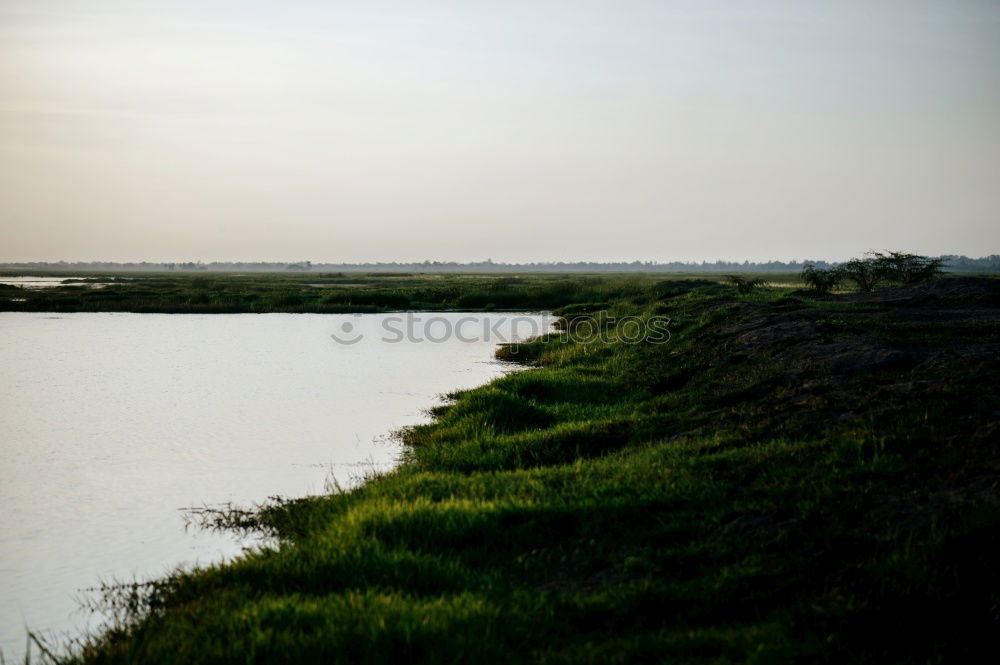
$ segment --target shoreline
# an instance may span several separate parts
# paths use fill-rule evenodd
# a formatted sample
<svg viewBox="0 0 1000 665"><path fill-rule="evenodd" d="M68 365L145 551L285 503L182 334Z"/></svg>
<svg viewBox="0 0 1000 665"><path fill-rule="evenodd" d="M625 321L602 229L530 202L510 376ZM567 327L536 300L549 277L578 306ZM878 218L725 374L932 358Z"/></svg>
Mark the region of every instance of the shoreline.
<svg viewBox="0 0 1000 665"><path fill-rule="evenodd" d="M119 631L100 636L72 662L212 662L250 656L267 661L330 659L357 662L476 660L484 662L629 662L654 658L743 661L752 658L841 662L850 653L882 662L970 654L990 639L988 601L994 569L976 562L1000 553L991 538L1000 520L987 479L1000 462L989 440L999 399L991 381L1000 296L995 280L961 279L873 294L812 300L777 291L739 299L721 286L662 284L643 302L612 302L613 312L671 316L675 327L670 345L622 345L612 338L588 348L543 338L523 345L522 361L539 366L454 395L452 403L434 410L435 421L407 430L405 463L349 492L287 502L256 515L261 525L281 540L278 549L188 575L169 577L131 597L144 603Z"/></svg>

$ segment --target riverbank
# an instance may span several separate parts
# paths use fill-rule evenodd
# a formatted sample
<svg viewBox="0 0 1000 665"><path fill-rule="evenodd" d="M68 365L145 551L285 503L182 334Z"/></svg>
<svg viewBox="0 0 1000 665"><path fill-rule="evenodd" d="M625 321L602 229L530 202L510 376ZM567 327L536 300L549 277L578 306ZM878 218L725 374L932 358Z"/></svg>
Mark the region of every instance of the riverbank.
<svg viewBox="0 0 1000 665"><path fill-rule="evenodd" d="M376 313L407 310L426 311L546 311L574 302L604 302L647 297L649 289L664 277L653 274L528 274L523 275L380 273L239 274L219 273L199 275L143 273L112 273L69 278L64 283L41 289L0 283L0 311L69 312L195 313ZM769 273L768 278L780 282L797 281L797 275ZM704 279L704 275L675 275L673 279ZM722 277L716 274L712 279L722 281Z"/></svg>
<svg viewBox="0 0 1000 665"><path fill-rule="evenodd" d="M718 283L653 280L605 298L577 292L567 328L603 329L604 335L549 335L503 354L539 366L454 395L432 423L406 431L407 462L348 493L273 504L257 514L218 514L219 524L260 529L279 538L279 545L203 571L175 575L149 585L114 589L105 600L120 607L123 623L77 650L73 663L345 662L478 662L603 663L626 662L953 662L976 653L998 629L1000 530L997 489L1000 355L1000 285L994 280L961 278L867 294L817 297L775 289L740 298ZM670 317L668 341L631 343L623 319L648 322Z"/></svg>

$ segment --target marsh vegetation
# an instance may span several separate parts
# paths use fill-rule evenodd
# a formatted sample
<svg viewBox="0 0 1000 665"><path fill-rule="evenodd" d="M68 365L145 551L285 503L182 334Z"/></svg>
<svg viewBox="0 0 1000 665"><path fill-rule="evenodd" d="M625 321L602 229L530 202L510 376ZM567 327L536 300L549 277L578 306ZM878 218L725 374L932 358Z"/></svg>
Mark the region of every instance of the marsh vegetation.
<svg viewBox="0 0 1000 665"><path fill-rule="evenodd" d="M579 300L602 301L642 296L651 285L663 278L649 275L569 275L533 274L521 276L483 275L311 273L307 275L263 274L188 275L164 274L99 275L92 278L108 285L95 289L85 289L77 283L61 284L52 288L32 290L0 285L0 310L72 312L91 311L186 313L370 313L405 310L465 310L469 311L551 309Z"/></svg>

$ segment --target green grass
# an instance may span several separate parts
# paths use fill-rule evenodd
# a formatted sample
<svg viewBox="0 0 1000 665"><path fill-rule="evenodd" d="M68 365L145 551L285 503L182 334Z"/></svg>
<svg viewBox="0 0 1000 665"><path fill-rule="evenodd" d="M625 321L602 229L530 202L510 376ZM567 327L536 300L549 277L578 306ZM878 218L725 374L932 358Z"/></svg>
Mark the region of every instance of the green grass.
<svg viewBox="0 0 1000 665"><path fill-rule="evenodd" d="M572 343L558 332L519 346L517 357L532 367L453 396L432 422L400 433L408 444L405 463L349 492L268 504L250 522L278 539L276 545L203 570L177 573L148 586L113 588L105 601L121 609L121 624L77 647L69 663L613 663L962 662L1000 629L1000 515L996 500L999 331L995 325L959 325L895 305L789 298L788 289L762 288L745 298L714 282L623 278L571 279L524 285L527 300L491 300L518 308L561 305L568 329L603 309L615 316L671 317L671 338L666 344L626 343L613 322L602 340ZM990 313L992 305L958 303L952 312ZM232 526L246 525L246 514L238 513Z"/></svg>
<svg viewBox="0 0 1000 665"><path fill-rule="evenodd" d="M635 274L529 274L518 276L459 274L242 274L216 273L204 275L140 274L98 274L85 280L108 285L89 289L78 280L42 290L0 285L0 311L212 313L266 313L275 312L362 313L408 310L542 310L563 306L573 302L603 302L645 299L658 282L706 281L682 274L666 281L663 275ZM778 275L784 281L797 279L790 275Z"/></svg>

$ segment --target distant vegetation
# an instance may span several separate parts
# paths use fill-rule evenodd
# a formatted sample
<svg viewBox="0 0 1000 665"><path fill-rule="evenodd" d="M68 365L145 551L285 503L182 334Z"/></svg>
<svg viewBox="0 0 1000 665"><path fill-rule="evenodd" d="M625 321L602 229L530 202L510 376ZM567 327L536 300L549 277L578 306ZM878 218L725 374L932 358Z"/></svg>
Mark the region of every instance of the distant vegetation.
<svg viewBox="0 0 1000 665"><path fill-rule="evenodd" d="M71 277L51 288L35 289L0 284L0 311L91 311L191 313L268 313L273 312L362 313L409 310L540 310L557 308L575 300L592 303L642 297L665 277L656 273L534 273L512 274L481 273L449 274L402 272L347 273L343 272L224 273L204 272L98 273L84 277ZM677 279L705 279L716 283L726 278L743 295L755 293L768 282L799 283L821 294L846 286L868 291L880 285L913 283L934 278L944 270L942 260L897 252L875 253L831 267L806 263L799 274L767 272L724 275L704 272L676 273L669 277Z"/></svg>
<svg viewBox="0 0 1000 665"><path fill-rule="evenodd" d="M735 275L728 275L726 278L736 289L742 295L747 295L766 284L765 280L758 278L752 278Z"/></svg>
<svg viewBox="0 0 1000 665"><path fill-rule="evenodd" d="M103 276L86 285L75 281L40 290L0 285L0 310L33 311L100 311L192 313L268 313L273 312L366 313L407 310L533 310L552 309L575 299L597 302L640 296L660 278L652 275L619 276L605 275L560 275L500 276L496 275L356 274L211 274L180 275L162 274L133 274L123 279Z"/></svg>
<svg viewBox="0 0 1000 665"><path fill-rule="evenodd" d="M843 278L843 273L835 268L821 268L809 263L804 266L801 275L803 282L813 290L819 293L825 294L830 292L838 286Z"/></svg>
<svg viewBox="0 0 1000 665"><path fill-rule="evenodd" d="M801 274L802 280L815 291L822 293L828 293L844 282L852 282L858 290L866 292L873 291L879 284L912 284L929 281L941 275L944 267L944 260L900 252L876 252L872 251L862 258L852 259L833 268L821 268L811 264L805 264Z"/></svg>
<svg viewBox="0 0 1000 665"><path fill-rule="evenodd" d="M125 263L105 262L46 262L0 263L0 271L85 272L273 272L312 273L333 272L401 274L412 273L522 273L611 272L718 273L748 272L752 273L799 272L808 264L818 268L830 268L838 264L820 260L751 262L747 261L657 262L651 261L611 262L554 262L506 263L486 261L464 263L441 261L369 263L314 263L309 261L287 262L129 262ZM976 258L954 255L943 255L935 258L948 270L954 272L1000 272L1000 254Z"/></svg>

